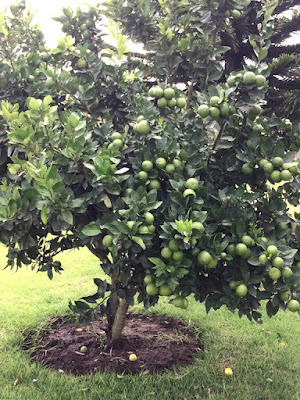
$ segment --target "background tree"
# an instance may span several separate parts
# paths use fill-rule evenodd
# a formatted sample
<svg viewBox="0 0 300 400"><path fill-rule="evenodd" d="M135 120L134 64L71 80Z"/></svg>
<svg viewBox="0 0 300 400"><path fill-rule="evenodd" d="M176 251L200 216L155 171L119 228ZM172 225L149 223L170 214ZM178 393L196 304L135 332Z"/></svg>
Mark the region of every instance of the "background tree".
<svg viewBox="0 0 300 400"><path fill-rule="evenodd" d="M300 146L298 127L276 117L269 118L262 114L269 70L268 65L259 61L266 52L271 26L270 16L277 2L262 2L258 13L261 23L251 37L251 44L255 50L253 64L226 76L226 82L221 82L228 48L222 44L221 33L227 21L226 11L248 12L249 1L231 1L220 3L164 1L144 1L124 2L110 1L105 13L122 23L123 34L114 29L117 45L115 49L105 44L101 30L103 20L99 9L93 8L86 12L64 9L60 20L67 35L55 49L39 51L40 65L30 73L35 76L36 94L27 98L26 105L13 97L1 102L1 112L7 137L7 165L1 172L0 209L0 239L8 248L8 267L31 265L52 278L54 271L62 271L62 265L53 257L63 250L87 246L99 259L108 280L94 279L98 292L71 304L71 309L86 319L96 314L107 317L107 343L111 345L121 338L128 307L138 300L148 307L155 304L161 296L170 296L170 303L183 308L188 306L187 296L193 294L197 301L205 302L207 311L225 306L255 320L260 318L259 308L262 300L267 300L268 315L272 316L281 308L299 311L299 251L300 229L288 213L287 200L293 205L299 204L299 167L290 145ZM128 53L126 34L144 44L145 54ZM9 25L4 17L5 38L9 38ZM33 53L30 49L23 56L23 62ZM276 190L268 183L282 183Z"/></svg>

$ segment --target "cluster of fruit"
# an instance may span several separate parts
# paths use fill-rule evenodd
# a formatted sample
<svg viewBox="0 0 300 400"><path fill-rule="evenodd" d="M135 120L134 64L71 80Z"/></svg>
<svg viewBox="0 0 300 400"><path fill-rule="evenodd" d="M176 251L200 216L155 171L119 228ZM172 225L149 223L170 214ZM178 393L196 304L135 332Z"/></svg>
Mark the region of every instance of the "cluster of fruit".
<svg viewBox="0 0 300 400"><path fill-rule="evenodd" d="M151 275L146 275L144 279L144 283L146 284L146 291L149 296L153 296L158 295L163 296L167 296L171 295L172 291L171 290L167 284L163 284L158 287L155 283L155 278ZM179 308L185 309L187 308L189 303L188 302L187 298L183 296L177 295L171 302L173 305Z"/></svg>
<svg viewBox="0 0 300 400"><path fill-rule="evenodd" d="M272 267L270 269L268 273L270 278L273 280L277 280L278 279L282 276L282 277L287 279L291 277L293 274L292 270L288 267L284 267L284 260L280 257L278 256L278 252L279 252L277 247L273 245L269 245L271 246L268 246L265 252L259 256L259 263L264 266L271 262Z"/></svg>
<svg viewBox="0 0 300 400"><path fill-rule="evenodd" d="M210 116L212 119L217 120L221 117L225 117L229 114L233 114L235 112L235 108L234 107L229 105L226 101L222 100L219 96L212 96L209 101L209 105L205 104L200 105L198 109L198 114L203 118Z"/></svg>
<svg viewBox="0 0 300 400"><path fill-rule="evenodd" d="M155 231L154 221L154 217L152 213L148 212L147 211L144 215L145 220L145 224L140 225L138 229L139 234L153 234ZM127 225L130 229L132 229L135 223L135 221L129 221L128 220Z"/></svg>
<svg viewBox="0 0 300 400"><path fill-rule="evenodd" d="M186 107L186 102L185 98L181 97L175 98L176 94L174 89L169 87L168 87L164 89L159 86L156 86L149 89L148 95L151 97L156 99L156 103L158 108L164 109L168 107L168 108L172 109L176 107L180 108L181 109L185 107Z"/></svg>
<svg viewBox="0 0 300 400"><path fill-rule="evenodd" d="M257 164L259 168L263 169L264 172L267 178L270 178L271 182L278 183L282 181L290 181L294 176L298 174L298 167L296 162L292 163L285 163L281 157L275 157L270 161L266 159L261 159ZM245 163L242 167L242 172L248 175L252 175L255 166L251 163Z"/></svg>
<svg viewBox="0 0 300 400"><path fill-rule="evenodd" d="M110 139L111 143L108 146L108 150L117 149L121 150L122 149L124 145L123 138L122 134L118 132L114 132L110 137Z"/></svg>
<svg viewBox="0 0 300 400"><path fill-rule="evenodd" d="M238 84L242 82L246 84L247 85L254 85L258 87L258 88L262 88L266 86L267 81L265 77L263 75L259 74L256 75L253 71L247 71L243 73L239 73L235 75L230 75L227 79L227 85L230 87L234 87L238 85Z"/></svg>
<svg viewBox="0 0 300 400"><path fill-rule="evenodd" d="M147 134L150 132L150 124L148 120L142 115L140 115L137 119L136 123L133 127L133 131L134 133L146 135Z"/></svg>

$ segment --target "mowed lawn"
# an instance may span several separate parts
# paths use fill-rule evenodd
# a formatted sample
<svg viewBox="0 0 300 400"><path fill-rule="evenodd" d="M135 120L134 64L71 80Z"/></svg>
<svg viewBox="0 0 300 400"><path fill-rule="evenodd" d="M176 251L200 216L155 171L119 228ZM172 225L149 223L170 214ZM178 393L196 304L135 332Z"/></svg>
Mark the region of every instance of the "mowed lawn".
<svg viewBox="0 0 300 400"><path fill-rule="evenodd" d="M177 310L165 300L160 302L152 311L183 319L202 335L205 351L200 354L193 365L160 375L120 376L113 374L98 374L78 377L45 368L31 362L26 352L22 350L23 337L28 329L44 330L50 316L68 313L68 301L94 291L93 278L101 275L98 260L85 249L68 252L60 256L65 271L50 281L45 274L33 272L26 268L19 271L0 270L0 400L94 400L98 399L121 400L190 400L194 399L237 400L300 400L300 315L281 312L270 320L265 316L263 325L251 323L245 318L240 319L235 315L224 309L206 315L203 305L198 305L191 298L189 308L185 311ZM6 249L0 246L0 266L4 268ZM224 370L227 366L233 369L234 376L225 376Z"/></svg>

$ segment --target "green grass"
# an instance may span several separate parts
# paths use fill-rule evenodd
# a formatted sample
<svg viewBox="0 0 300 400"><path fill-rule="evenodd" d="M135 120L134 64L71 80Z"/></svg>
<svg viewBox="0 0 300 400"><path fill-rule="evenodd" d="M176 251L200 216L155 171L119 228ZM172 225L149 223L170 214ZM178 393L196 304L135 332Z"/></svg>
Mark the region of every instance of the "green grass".
<svg viewBox="0 0 300 400"><path fill-rule="evenodd" d="M68 313L68 301L94 291L92 278L102 275L97 260L86 249L79 251L75 250L59 256L65 269L62 275L56 275L51 282L45 274L33 272L25 268L17 272L6 270L0 272L0 400L96 400L100 399L123 400L142 400L159 399L182 400L203 399L226 400L280 400L278 399L300 400L300 316L290 313L280 313L270 320L265 316L263 325L258 325L229 312L225 308L206 316L203 308L192 301L188 310L180 311L163 301L151 311L185 319L202 337L206 350L200 354L193 365L160 375L120 376L113 374L99 374L77 377L53 371L30 362L27 354L21 348L25 332L33 328L41 330L50 316ZM5 265L5 249L0 246L0 267ZM224 367L232 367L234 374L231 378L224 375ZM18 384L13 386L17 378Z"/></svg>

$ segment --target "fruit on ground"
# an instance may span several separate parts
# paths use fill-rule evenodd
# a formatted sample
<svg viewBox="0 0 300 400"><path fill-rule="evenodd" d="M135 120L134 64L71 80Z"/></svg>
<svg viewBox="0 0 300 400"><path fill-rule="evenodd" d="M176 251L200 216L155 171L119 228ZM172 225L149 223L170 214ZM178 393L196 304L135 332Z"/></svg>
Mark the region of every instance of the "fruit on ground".
<svg viewBox="0 0 300 400"><path fill-rule="evenodd" d="M231 368L225 368L225 372L224 370L225 374L225 375L232 376L233 374L233 372Z"/></svg>
<svg viewBox="0 0 300 400"><path fill-rule="evenodd" d="M278 268L272 267L269 271L269 276L272 280L276 280L280 278L281 276L281 272Z"/></svg>
<svg viewBox="0 0 300 400"><path fill-rule="evenodd" d="M267 247L267 253L272 256L276 256L278 253L278 249L275 245L271 245Z"/></svg>
<svg viewBox="0 0 300 400"><path fill-rule="evenodd" d="M177 296L172 302L174 306L178 307L179 308L186 309L188 306L188 301L185 297L179 296Z"/></svg>
<svg viewBox="0 0 300 400"><path fill-rule="evenodd" d="M198 109L198 112L201 117L204 118L208 117L210 113L210 109L209 106L205 105L200 105Z"/></svg>
<svg viewBox="0 0 300 400"><path fill-rule="evenodd" d="M197 179L193 178L189 178L186 182L185 184L186 188L194 190L197 190L199 188L199 184Z"/></svg>
<svg viewBox="0 0 300 400"><path fill-rule="evenodd" d="M142 164L142 168L143 170L148 172L153 169L153 163L151 161L147 160L145 161L143 161Z"/></svg>
<svg viewBox="0 0 300 400"><path fill-rule="evenodd" d="M159 168L164 168L166 165L167 164L166 159L165 159L161 157L159 157L155 162L156 166Z"/></svg>
<svg viewBox="0 0 300 400"><path fill-rule="evenodd" d="M247 247L244 243L238 243L236 246L235 250L237 255L242 256L244 256L247 252L248 248Z"/></svg>
<svg viewBox="0 0 300 400"><path fill-rule="evenodd" d="M171 290L167 284L164 284L160 286L159 289L159 294L162 296L169 296L171 294Z"/></svg>
<svg viewBox="0 0 300 400"><path fill-rule="evenodd" d="M199 264L201 265L205 265L205 266L209 264L212 259L212 257L209 252L205 251L201 251L198 255L197 259Z"/></svg>
<svg viewBox="0 0 300 400"><path fill-rule="evenodd" d="M243 79L244 83L249 84L249 85L255 83L256 79L256 75L251 71L246 72L243 76Z"/></svg>
<svg viewBox="0 0 300 400"><path fill-rule="evenodd" d="M129 359L129 361L133 362L137 361L137 356L134 354L130 354Z"/></svg>
<svg viewBox="0 0 300 400"><path fill-rule="evenodd" d="M161 252L161 256L166 259L169 259L172 255L172 251L167 247L166 247L162 249Z"/></svg>
<svg viewBox="0 0 300 400"><path fill-rule="evenodd" d="M237 295L240 297L245 297L247 295L248 291L247 286L244 284L240 284L242 285L238 285L235 290Z"/></svg>
<svg viewBox="0 0 300 400"><path fill-rule="evenodd" d="M282 268L284 264L284 260L280 257L275 257L272 262L272 266L276 268Z"/></svg>
<svg viewBox="0 0 300 400"><path fill-rule="evenodd" d="M153 279L152 275L146 275L144 279L144 282L147 286L149 283L153 283Z"/></svg>
<svg viewBox="0 0 300 400"><path fill-rule="evenodd" d="M151 282L152 283L147 284L146 289L147 294L151 296L157 295L158 293L158 289L155 284Z"/></svg>
<svg viewBox="0 0 300 400"><path fill-rule="evenodd" d="M86 353L87 351L87 347L86 346L82 346L80 349L81 354L82 353Z"/></svg>
<svg viewBox="0 0 300 400"><path fill-rule="evenodd" d="M294 299L290 300L287 304L288 311L289 310L293 312L296 312L300 310L300 304L297 300Z"/></svg>
<svg viewBox="0 0 300 400"><path fill-rule="evenodd" d="M113 243L113 236L109 234L105 236L104 237L102 242L103 244L103 246L107 247L111 247Z"/></svg>

